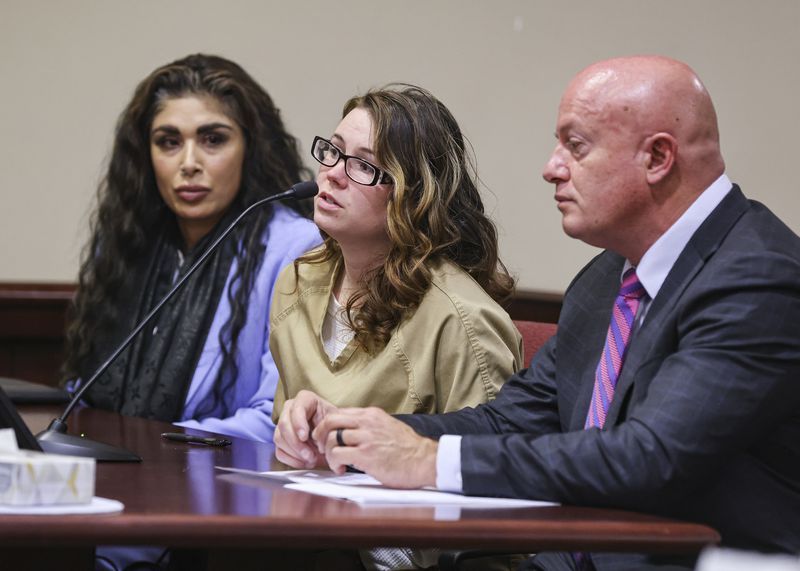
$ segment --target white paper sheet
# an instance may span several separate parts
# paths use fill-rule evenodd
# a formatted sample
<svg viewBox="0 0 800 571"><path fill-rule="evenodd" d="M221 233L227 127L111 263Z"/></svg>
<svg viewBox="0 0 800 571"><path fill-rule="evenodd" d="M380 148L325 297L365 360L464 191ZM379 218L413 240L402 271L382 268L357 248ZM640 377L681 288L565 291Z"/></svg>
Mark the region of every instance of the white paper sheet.
<svg viewBox="0 0 800 571"><path fill-rule="evenodd" d="M381 487L365 487L331 483L322 481L317 482L289 483L286 488L324 496L345 499L364 505L415 505L436 506L449 505L473 508L504 508L535 507L556 505L550 502L504 498L469 496L452 493L426 489L404 490Z"/></svg>
<svg viewBox="0 0 800 571"><path fill-rule="evenodd" d="M403 490L384 487L375 479L365 474L349 473L339 476L330 471L316 470L300 470L260 472L217 466L222 470L288 482L285 487L290 489L323 496L349 500L362 505L401 506L419 505L428 506L455 506L473 508L503 508L536 507L558 505L552 502L504 498L469 496L430 489Z"/></svg>

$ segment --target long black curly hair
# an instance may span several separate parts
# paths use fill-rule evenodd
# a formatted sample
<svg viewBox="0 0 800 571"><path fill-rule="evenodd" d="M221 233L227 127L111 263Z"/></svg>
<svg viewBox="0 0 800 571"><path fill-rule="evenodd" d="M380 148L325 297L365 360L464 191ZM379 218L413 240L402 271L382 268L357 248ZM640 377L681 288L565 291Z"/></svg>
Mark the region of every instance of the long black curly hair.
<svg viewBox="0 0 800 571"><path fill-rule="evenodd" d="M83 252L77 294L70 311L67 333L67 356L62 369L63 381L76 378L82 365L93 352L93 339L118 318L120 300L118 294L131 269L145 254L153 238L166 228L177 231L176 219L159 195L150 154L150 132L153 119L167 100L188 96L212 96L243 131L245 142L241 187L231 206L232 211L240 211L262 198L282 192L298 181L312 176L299 157L297 140L286 132L278 110L265 90L237 64L218 56L194 54L157 68L137 86L133 97L118 120L108 170L97 190L98 206L92 217L90 239ZM257 212L228 239L240 244L235 253L236 271L228 295L232 308L231 316L220 332L223 361L214 388L211 409L223 400L222 395L238 374L235 359L238 336L245 322L247 301L265 250L261 237L272 215L270 207ZM307 217L311 213L310 204L292 202L288 205Z"/></svg>

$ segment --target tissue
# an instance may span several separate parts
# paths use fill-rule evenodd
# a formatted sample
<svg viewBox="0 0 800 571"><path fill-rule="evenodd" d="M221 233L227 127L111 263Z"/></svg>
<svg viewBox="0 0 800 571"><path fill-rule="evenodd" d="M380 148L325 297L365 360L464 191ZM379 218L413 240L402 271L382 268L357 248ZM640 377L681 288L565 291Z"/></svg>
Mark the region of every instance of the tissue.
<svg viewBox="0 0 800 571"><path fill-rule="evenodd" d="M47 454L19 449L13 429L1 429L0 434L0 505L19 506L78 504L89 504L94 496L95 480L95 460L91 458Z"/></svg>

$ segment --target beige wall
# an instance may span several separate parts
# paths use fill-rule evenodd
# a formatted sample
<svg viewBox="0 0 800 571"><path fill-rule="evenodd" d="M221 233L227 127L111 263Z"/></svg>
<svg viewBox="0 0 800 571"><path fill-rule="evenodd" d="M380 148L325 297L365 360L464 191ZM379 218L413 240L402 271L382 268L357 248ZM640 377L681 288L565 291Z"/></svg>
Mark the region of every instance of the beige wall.
<svg viewBox="0 0 800 571"><path fill-rule="evenodd" d="M289 126L306 148L315 134L329 134L336 125L343 101L356 92L390 81L413 82L430 89L452 109L475 148L479 172L486 186L485 201L500 229L502 255L526 290L561 291L594 250L563 236L551 189L539 175L554 142L552 135L559 94L575 71L596 59L632 53L659 53L685 60L701 74L717 104L729 174L752 197L765 202L796 231L800 230L800 200L794 173L800 124L800 3L795 0L717 0L495 1L435 0L374 1L120 0L0 0L0 194L0 281L74 281L79 251L87 236L88 215L109 148L114 123L137 82L157 66L192 52L218 53L238 61L264 85L278 103Z"/></svg>

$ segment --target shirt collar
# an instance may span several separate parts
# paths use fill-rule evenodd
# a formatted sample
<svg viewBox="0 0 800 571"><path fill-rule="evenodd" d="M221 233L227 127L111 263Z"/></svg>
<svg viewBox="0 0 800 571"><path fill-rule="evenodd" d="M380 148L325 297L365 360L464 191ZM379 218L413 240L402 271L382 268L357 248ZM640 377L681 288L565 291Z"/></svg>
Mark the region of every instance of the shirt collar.
<svg viewBox="0 0 800 571"><path fill-rule="evenodd" d="M703 192L696 199L674 224L663 234L656 241L645 253L636 269L637 276L651 300L655 298L677 259L691 238L700 226L725 197L732 188L732 182L724 173ZM622 274L633 265L626 260Z"/></svg>

